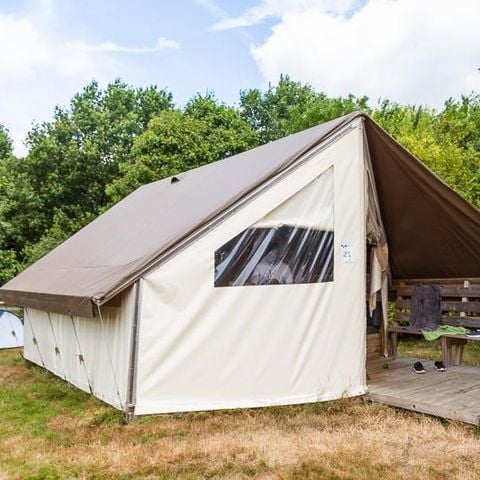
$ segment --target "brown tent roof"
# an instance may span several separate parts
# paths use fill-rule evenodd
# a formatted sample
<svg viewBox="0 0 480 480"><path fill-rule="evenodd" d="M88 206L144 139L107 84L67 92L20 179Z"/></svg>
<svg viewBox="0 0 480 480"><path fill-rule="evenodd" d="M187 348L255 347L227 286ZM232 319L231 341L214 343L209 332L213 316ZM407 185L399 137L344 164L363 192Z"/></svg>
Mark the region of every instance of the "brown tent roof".
<svg viewBox="0 0 480 480"><path fill-rule="evenodd" d="M180 181L173 183L168 178L141 187L2 287L0 291L6 302L50 311L87 316L93 316L93 299L100 305L135 281L145 268L187 236L194 232L263 183L289 166L302 155L359 116L364 116L381 210L390 248L392 273L394 278L445 278L480 277L480 212L460 197L367 117L360 113L354 113L243 153L179 175Z"/></svg>
<svg viewBox="0 0 480 480"><path fill-rule="evenodd" d="M422 163L395 141L372 120L366 119L366 130L382 216L389 245L391 271L394 279L413 279L480 278L480 211L451 189Z"/></svg>

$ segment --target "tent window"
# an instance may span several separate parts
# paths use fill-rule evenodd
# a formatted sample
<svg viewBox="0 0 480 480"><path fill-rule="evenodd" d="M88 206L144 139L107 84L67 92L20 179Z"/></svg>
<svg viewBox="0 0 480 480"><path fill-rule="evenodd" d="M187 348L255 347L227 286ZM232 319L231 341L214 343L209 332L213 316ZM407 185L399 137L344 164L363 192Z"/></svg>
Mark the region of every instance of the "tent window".
<svg viewBox="0 0 480 480"><path fill-rule="evenodd" d="M214 283L215 287L287 284L307 284L333 281L334 273L333 268L334 246L333 219L333 168L330 168L299 192L272 211L259 221L230 240L215 251L215 272Z"/></svg>
<svg viewBox="0 0 480 480"><path fill-rule="evenodd" d="M315 283L333 281L333 232L286 225L274 228L249 228L218 249L215 253L215 287L234 286Z"/></svg>

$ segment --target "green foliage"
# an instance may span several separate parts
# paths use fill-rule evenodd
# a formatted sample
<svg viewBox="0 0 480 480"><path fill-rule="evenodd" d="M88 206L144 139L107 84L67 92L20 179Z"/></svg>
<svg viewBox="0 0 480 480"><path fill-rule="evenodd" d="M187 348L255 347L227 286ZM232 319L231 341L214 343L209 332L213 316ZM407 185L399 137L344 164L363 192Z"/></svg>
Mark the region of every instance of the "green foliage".
<svg viewBox="0 0 480 480"><path fill-rule="evenodd" d="M84 212L81 207L77 207L77 211L69 210L74 213L70 215L60 209L56 209L53 218L53 224L46 231L36 243L25 245L23 252L29 264L36 261L60 244L68 237L93 220L97 216L92 212Z"/></svg>
<svg viewBox="0 0 480 480"><path fill-rule="evenodd" d="M130 158L132 146L135 138L146 129L148 122L163 111L173 108L171 93L152 87L141 89L132 89L120 81L116 81L102 90L95 81L75 95L67 109L56 108L51 122L35 126L27 136L28 154L24 160L10 158L2 167L2 198L0 206L0 221L3 227L0 237L0 250L14 251L19 263L26 265L37 259L87 223L101 212L108 200L105 191L106 185L118 176L119 166ZM6 268L0 263L0 270Z"/></svg>
<svg viewBox="0 0 480 480"><path fill-rule="evenodd" d="M439 112L421 107L409 106L407 107L384 101L378 110L373 113L374 119L378 122L407 149L420 159L446 183L471 202L480 207L480 96L463 97L461 102L447 101L443 110Z"/></svg>
<svg viewBox="0 0 480 480"><path fill-rule="evenodd" d="M197 96L188 103L184 110L166 111L150 122L148 129L137 138L132 149L133 162L122 164L120 176L106 189L114 203L119 200L143 184L174 175L238 153L258 145L258 137L255 131L242 119L237 111L216 101L210 94L206 96Z"/></svg>
<svg viewBox="0 0 480 480"><path fill-rule="evenodd" d="M12 142L7 129L4 126L0 125L0 160L6 159L12 155Z"/></svg>
<svg viewBox="0 0 480 480"><path fill-rule="evenodd" d="M319 124L358 110L369 112L367 97L357 98L351 95L347 97L330 98L326 94L316 92L310 85L292 81L288 76L281 76L278 85L272 86L264 93L255 88L240 93L240 108L243 118L260 134L261 142L265 143Z"/></svg>
<svg viewBox="0 0 480 480"><path fill-rule="evenodd" d="M15 179L14 175L11 175L11 171L16 165L18 161L13 157L12 148L12 142L6 129L0 125L0 285L9 279L16 275L20 269L20 263L18 260L18 251L15 246L6 242L2 241L9 233L10 224L5 221L4 212L9 209L12 202L12 198L16 195Z"/></svg>
<svg viewBox="0 0 480 480"><path fill-rule="evenodd" d="M0 284L4 283L17 274L20 268L20 266L17 257L16 252L12 250L0 250Z"/></svg>

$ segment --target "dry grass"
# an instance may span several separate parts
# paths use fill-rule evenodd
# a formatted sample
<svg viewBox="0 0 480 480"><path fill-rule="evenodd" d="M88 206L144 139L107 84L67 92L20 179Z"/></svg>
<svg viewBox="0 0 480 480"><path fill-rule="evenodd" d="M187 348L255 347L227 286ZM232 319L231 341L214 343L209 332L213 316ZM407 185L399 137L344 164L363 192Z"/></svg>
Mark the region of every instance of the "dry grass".
<svg viewBox="0 0 480 480"><path fill-rule="evenodd" d="M367 403L360 399L343 400L321 404L248 410L143 417L128 425L122 425L118 413L40 369L24 363L15 352L0 352L0 479L113 478L189 478L328 479L425 479L479 479L480 429Z"/></svg>

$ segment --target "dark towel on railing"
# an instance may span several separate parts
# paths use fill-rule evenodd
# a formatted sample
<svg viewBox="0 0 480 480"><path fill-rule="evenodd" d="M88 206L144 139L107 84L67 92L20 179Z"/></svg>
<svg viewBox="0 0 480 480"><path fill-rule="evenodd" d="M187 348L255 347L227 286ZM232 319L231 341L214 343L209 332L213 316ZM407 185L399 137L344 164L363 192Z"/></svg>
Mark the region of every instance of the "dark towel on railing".
<svg viewBox="0 0 480 480"><path fill-rule="evenodd" d="M440 285L431 284L433 285L415 285L412 294L410 304L411 309L410 318L410 326L415 329L422 330L434 330L439 326L441 318L441 303L442 297Z"/></svg>

